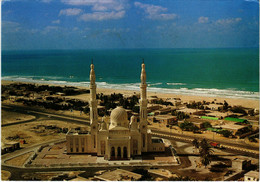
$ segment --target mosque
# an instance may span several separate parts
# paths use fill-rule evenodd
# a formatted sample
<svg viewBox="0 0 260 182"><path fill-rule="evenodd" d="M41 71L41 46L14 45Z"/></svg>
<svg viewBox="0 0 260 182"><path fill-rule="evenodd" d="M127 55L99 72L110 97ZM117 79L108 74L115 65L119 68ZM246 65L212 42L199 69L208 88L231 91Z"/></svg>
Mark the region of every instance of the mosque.
<svg viewBox="0 0 260 182"><path fill-rule="evenodd" d="M129 123L127 113L124 108L118 107L112 110L110 117L110 122L107 124L102 118L102 121L98 121L97 103L96 96L96 89L94 65L92 63L90 67L90 99L89 103L90 111L90 132L87 128L73 129L68 132L66 136L67 146L67 153L70 154L83 154L81 153L91 154L99 156L103 156L105 160L126 160L132 157L139 156L146 152L164 152L165 148L162 139L152 137L147 127L148 124L147 119L147 87L146 80L145 63L142 64L140 91L140 110L139 123L136 116L132 116Z"/></svg>

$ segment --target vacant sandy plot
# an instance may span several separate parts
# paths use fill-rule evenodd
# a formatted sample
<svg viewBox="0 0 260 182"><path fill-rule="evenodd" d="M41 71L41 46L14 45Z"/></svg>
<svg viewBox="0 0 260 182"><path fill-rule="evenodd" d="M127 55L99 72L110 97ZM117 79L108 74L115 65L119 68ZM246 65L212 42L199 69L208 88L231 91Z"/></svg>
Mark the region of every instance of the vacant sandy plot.
<svg viewBox="0 0 260 182"><path fill-rule="evenodd" d="M16 157L6 161L5 163L9 165L22 167L23 165L26 161L33 153L34 152L29 152L27 153L26 153L22 155L20 155Z"/></svg>
<svg viewBox="0 0 260 182"><path fill-rule="evenodd" d="M35 119L35 116L30 115L26 114L23 114L15 112L8 111L2 110L1 117L1 122L2 120L1 124L13 123L18 122L26 121L28 120Z"/></svg>
<svg viewBox="0 0 260 182"><path fill-rule="evenodd" d="M59 128L66 128L70 129L71 128L82 127L86 127L88 126L76 124L55 120L37 119L37 120L33 122L15 125L2 127L1 134L2 137L0 141L5 143L10 141L10 140L12 136L12 141L18 141L25 140L26 142L25 144L21 144L21 147L27 147L37 143L48 142L46 141L57 139L61 139L66 137L66 133L59 131ZM51 126L49 125L56 126L56 128L52 129L47 129L43 126Z"/></svg>

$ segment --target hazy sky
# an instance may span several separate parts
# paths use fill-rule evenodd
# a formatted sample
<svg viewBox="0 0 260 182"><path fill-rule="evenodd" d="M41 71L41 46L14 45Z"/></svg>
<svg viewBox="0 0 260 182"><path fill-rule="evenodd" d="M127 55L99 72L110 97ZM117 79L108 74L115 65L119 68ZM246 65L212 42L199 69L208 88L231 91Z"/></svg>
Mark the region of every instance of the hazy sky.
<svg viewBox="0 0 260 182"><path fill-rule="evenodd" d="M2 11L2 50L9 50L32 49L73 49L106 48L189 48L242 47L258 47L259 43L259 0L23 0L4 0L1 5Z"/></svg>

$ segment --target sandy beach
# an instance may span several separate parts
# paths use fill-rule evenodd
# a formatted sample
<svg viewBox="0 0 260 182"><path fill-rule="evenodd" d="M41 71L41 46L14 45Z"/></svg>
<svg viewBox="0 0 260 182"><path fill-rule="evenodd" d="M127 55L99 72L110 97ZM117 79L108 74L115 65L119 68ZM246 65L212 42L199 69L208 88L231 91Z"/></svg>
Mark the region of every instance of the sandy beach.
<svg viewBox="0 0 260 182"><path fill-rule="evenodd" d="M151 96L156 96L159 98L165 99L169 98L169 100L173 99L174 98L180 98L185 104L185 102L194 101L202 101L204 100L208 102L211 102L215 100L215 102L224 102L224 99L229 105L233 106L236 105L240 105L247 108L254 108L259 109L259 100L249 99L237 99L231 98L211 97L202 96L184 95L178 95L169 93L151 92L146 92L148 93L148 97ZM105 95L109 95L113 93L120 93L126 96L129 95L138 94L139 92L140 91L128 90L111 89L107 88L98 88L97 86L97 93L102 93ZM70 97L79 99L88 101L86 100L90 99L88 98L89 94L81 94L83 95L70 96ZM11 81L1 80L1 84L3 85L7 85L13 83L31 83L29 82L23 82ZM77 87L80 88L88 89L87 85L86 87ZM57 84L50 84L48 85L53 85L57 86ZM47 85L45 84L38 84L41 85ZM64 85L58 85L61 86L66 86Z"/></svg>

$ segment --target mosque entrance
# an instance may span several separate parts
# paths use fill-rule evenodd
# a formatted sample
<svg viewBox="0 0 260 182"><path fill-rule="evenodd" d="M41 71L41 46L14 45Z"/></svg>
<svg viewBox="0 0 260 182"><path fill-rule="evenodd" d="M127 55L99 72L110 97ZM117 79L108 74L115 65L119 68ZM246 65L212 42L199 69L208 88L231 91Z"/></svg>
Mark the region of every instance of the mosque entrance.
<svg viewBox="0 0 260 182"><path fill-rule="evenodd" d="M117 158L121 158L121 149L122 148L118 147L117 152Z"/></svg>
<svg viewBox="0 0 260 182"><path fill-rule="evenodd" d="M113 146L111 149L111 159L114 159L115 157L115 148Z"/></svg>

